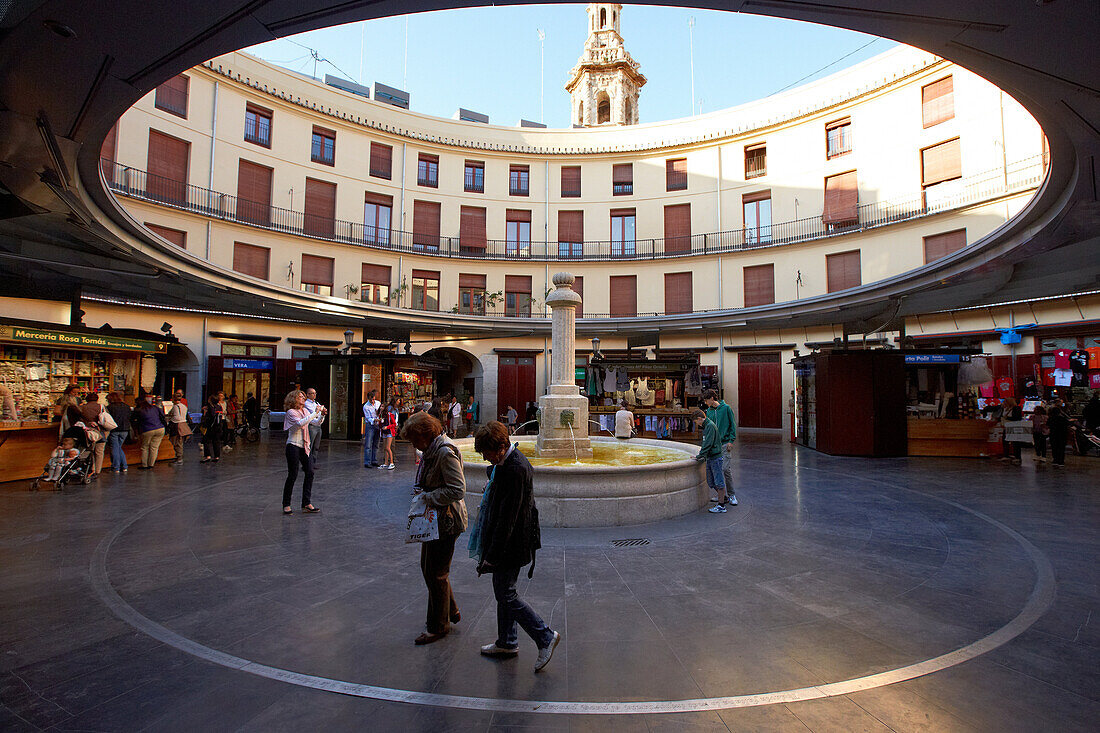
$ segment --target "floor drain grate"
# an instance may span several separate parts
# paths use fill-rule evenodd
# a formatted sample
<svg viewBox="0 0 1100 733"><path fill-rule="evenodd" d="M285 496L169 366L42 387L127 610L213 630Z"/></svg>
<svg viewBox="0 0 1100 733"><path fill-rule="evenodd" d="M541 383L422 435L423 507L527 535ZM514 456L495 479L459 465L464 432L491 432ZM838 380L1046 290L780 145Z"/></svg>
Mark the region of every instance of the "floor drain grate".
<svg viewBox="0 0 1100 733"><path fill-rule="evenodd" d="M643 546L649 544L649 540L645 538L632 538L628 539L624 539L614 540L610 543L615 547L626 547Z"/></svg>

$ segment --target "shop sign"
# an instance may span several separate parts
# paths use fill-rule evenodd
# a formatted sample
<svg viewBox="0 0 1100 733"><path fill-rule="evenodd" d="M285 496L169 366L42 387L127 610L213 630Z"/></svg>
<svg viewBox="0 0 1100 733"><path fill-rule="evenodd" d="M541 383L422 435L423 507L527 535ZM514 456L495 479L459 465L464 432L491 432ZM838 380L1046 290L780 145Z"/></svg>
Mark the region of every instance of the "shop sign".
<svg viewBox="0 0 1100 733"><path fill-rule="evenodd" d="M906 354L903 361L907 364L956 364L970 362L970 355L950 354Z"/></svg>
<svg viewBox="0 0 1100 733"><path fill-rule="evenodd" d="M583 367L576 367L575 370L575 380L586 380L586 369Z"/></svg>
<svg viewBox="0 0 1100 733"><path fill-rule="evenodd" d="M0 340L66 348L101 349L166 353L167 343L99 334L52 331L14 326L0 325Z"/></svg>
<svg viewBox="0 0 1100 733"><path fill-rule="evenodd" d="M616 360L609 359L593 363L598 366L607 366L626 369L630 372L647 373L662 373L680 371L687 372L699 365L695 362L637 362L625 360Z"/></svg>
<svg viewBox="0 0 1100 733"><path fill-rule="evenodd" d="M231 358L224 358L223 363L223 369L242 369L265 370L271 370L275 367L273 360L265 359Z"/></svg>

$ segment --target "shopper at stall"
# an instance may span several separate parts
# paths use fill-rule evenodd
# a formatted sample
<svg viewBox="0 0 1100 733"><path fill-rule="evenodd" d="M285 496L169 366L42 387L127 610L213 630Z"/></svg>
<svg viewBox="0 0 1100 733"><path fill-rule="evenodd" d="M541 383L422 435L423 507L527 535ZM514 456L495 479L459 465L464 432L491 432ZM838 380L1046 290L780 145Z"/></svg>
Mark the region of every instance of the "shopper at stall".
<svg viewBox="0 0 1100 733"><path fill-rule="evenodd" d="M1063 402L1059 399L1055 401L1048 411L1047 425L1049 430L1052 466L1056 468L1065 468L1065 450L1068 442L1070 421Z"/></svg>
<svg viewBox="0 0 1100 733"><path fill-rule="evenodd" d="M164 412L156 404L156 395L146 392L137 408L132 411L131 420L131 425L141 441L142 457L142 469L151 469L155 466L160 446L166 431L166 420Z"/></svg>
<svg viewBox="0 0 1100 733"><path fill-rule="evenodd" d="M736 422L734 413L731 407L722 400L718 400L718 394L716 390L707 388L703 393L703 399L708 408L706 412L709 419L714 422L718 432L718 440L721 447L723 484L729 507L738 505L734 489L733 463L734 459L733 453L736 436Z"/></svg>
<svg viewBox="0 0 1100 733"><path fill-rule="evenodd" d="M83 398L83 403L79 408L86 426L95 427L102 437L91 446L94 458L90 471L93 477L97 477L102 469L106 448L108 431L100 427L100 416L104 409L100 403L98 394L94 392L87 392Z"/></svg>
<svg viewBox="0 0 1100 733"><path fill-rule="evenodd" d="M186 440L192 433L187 417L187 407L184 401L184 394L182 390L175 390L172 397L172 404L167 416L169 438L174 451L174 463L182 463L184 456L184 444Z"/></svg>
<svg viewBox="0 0 1100 733"><path fill-rule="evenodd" d="M439 421L442 425L445 419L444 409L443 409L440 398L432 398L426 412Z"/></svg>
<svg viewBox="0 0 1100 733"><path fill-rule="evenodd" d="M1021 443L1009 440L1007 423L1022 421L1022 410L1013 397L1007 397L1002 401L1001 424L1003 429L1002 440L1003 453L1002 460L1010 460L1015 465L1021 465Z"/></svg>
<svg viewBox="0 0 1100 733"><path fill-rule="evenodd" d="M416 413L408 418L401 434L423 455L415 480L414 492L423 492L426 503L438 510L439 538L421 544L421 569L428 592L426 631L415 638L414 643L418 645L430 644L449 634L451 624L461 620L449 579L450 567L457 537L467 529L468 517L464 500L465 483L461 453L445 434L439 421L427 413Z"/></svg>
<svg viewBox="0 0 1100 733"><path fill-rule="evenodd" d="M551 629L535 611L519 597L516 586L521 568L531 563L530 579L534 569L536 551L541 547L538 515L533 493L533 467L511 441L507 427L498 421L492 421L477 431L473 446L491 465L487 470L489 481L485 488L476 526L471 535L469 545L470 555L478 560L477 574L491 573L494 596L497 603L497 637L494 642L481 647L481 654L490 657L515 657L518 653L518 625L536 642L538 653L534 668L536 673L546 666L561 638L559 633Z"/></svg>
<svg viewBox="0 0 1100 733"><path fill-rule="evenodd" d="M109 392L107 412L111 415L118 427L108 433L108 450L110 455L112 468L115 473L125 473L129 470L123 447L130 433L131 418L132 410L123 400L122 396L117 392Z"/></svg>
<svg viewBox="0 0 1100 733"><path fill-rule="evenodd" d="M81 403L80 396L83 390L79 385L71 384L63 391L61 396L56 400L55 405L57 410L56 414L60 416L59 438L71 425L68 408L71 406L77 408L78 413Z"/></svg>
<svg viewBox="0 0 1100 733"><path fill-rule="evenodd" d="M706 463L706 480L710 489L717 494L716 505L707 510L711 513L726 513L726 491L722 468L722 449L718 436L718 428L702 409L697 409L691 414L697 429L703 432L702 444L696 458L697 462Z"/></svg>
<svg viewBox="0 0 1100 733"><path fill-rule="evenodd" d="M367 399L362 406L362 410L364 418L364 440L363 461L364 467L380 468L378 461L378 452L380 433L381 418L380 414L381 404L375 397L375 390L370 390L367 395Z"/></svg>
<svg viewBox="0 0 1100 733"><path fill-rule="evenodd" d="M396 406L396 399L391 398L381 414L380 432L381 436L383 462L381 468L392 470L396 469L393 450L393 442L397 433L398 412Z"/></svg>
<svg viewBox="0 0 1100 733"><path fill-rule="evenodd" d="M627 409L625 400L619 402L617 411L615 415L614 423L615 429L614 433L616 438L624 440L631 438L635 433L635 419L633 413Z"/></svg>
<svg viewBox="0 0 1100 733"><path fill-rule="evenodd" d="M200 428L202 433L203 459L199 462L204 463L212 461L216 462L220 460L223 443L223 433L225 429L225 415L224 406L218 397L219 393L210 396L204 406L200 423Z"/></svg>
<svg viewBox="0 0 1100 733"><path fill-rule="evenodd" d="M282 498L282 511L284 516L293 514L291 503L293 489L300 466L304 474L301 508L304 513L317 513L321 510L312 504L311 497L314 474L310 454L312 448L310 440L309 427L317 417L323 418L327 413L327 408L319 405L316 412L310 411L306 404L306 393L299 390L292 390L285 398L284 407L286 414L284 425L288 434L285 450L288 470Z"/></svg>
<svg viewBox="0 0 1100 733"><path fill-rule="evenodd" d="M19 415L14 398L13 392L6 386L0 383L0 420L11 421L19 420Z"/></svg>

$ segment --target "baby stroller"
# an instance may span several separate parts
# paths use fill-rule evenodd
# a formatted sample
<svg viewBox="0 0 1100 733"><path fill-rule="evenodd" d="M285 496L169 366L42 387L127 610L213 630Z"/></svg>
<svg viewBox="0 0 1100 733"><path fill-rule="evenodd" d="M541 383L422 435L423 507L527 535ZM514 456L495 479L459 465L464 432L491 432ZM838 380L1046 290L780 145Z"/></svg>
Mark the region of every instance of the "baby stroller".
<svg viewBox="0 0 1100 733"><path fill-rule="evenodd" d="M94 463L94 453L92 446L85 433L82 438L74 435L74 448L78 451L78 455L63 466L56 480L52 482L55 491L60 491L68 484L90 484L92 473L91 469ZM48 461L43 470L43 474L33 480L31 491L38 491L41 483L50 483L50 466Z"/></svg>

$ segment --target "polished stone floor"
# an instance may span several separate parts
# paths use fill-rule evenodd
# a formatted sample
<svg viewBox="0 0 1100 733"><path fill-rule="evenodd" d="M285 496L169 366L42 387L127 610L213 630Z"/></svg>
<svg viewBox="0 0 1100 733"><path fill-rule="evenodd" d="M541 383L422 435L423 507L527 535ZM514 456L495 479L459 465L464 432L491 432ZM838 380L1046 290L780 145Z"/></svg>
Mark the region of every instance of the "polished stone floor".
<svg viewBox="0 0 1100 733"><path fill-rule="evenodd" d="M451 575L463 619L448 638L428 647L413 646L426 606L416 546L402 544L402 531L412 477L411 451L402 445L398 471L364 470L356 446L329 442L322 449L314 498L322 514L281 517L279 499L285 468L279 438L238 448L216 465L198 465L194 446L182 467L167 464L56 493L29 493L25 483L0 486L0 730L138 731L427 730L1096 731L1100 722L1100 459L1070 456L1068 469L959 459L840 459L791 446L777 438L744 436L737 452L740 506L723 516L701 512L652 525L591 530L546 530L533 581L522 577L521 592L565 638L546 670L533 674L534 646L522 633L520 657L500 662L481 658L476 648L494 639L495 619L489 580L477 577L466 552L457 552ZM623 539L645 539L648 544L614 545Z"/></svg>

